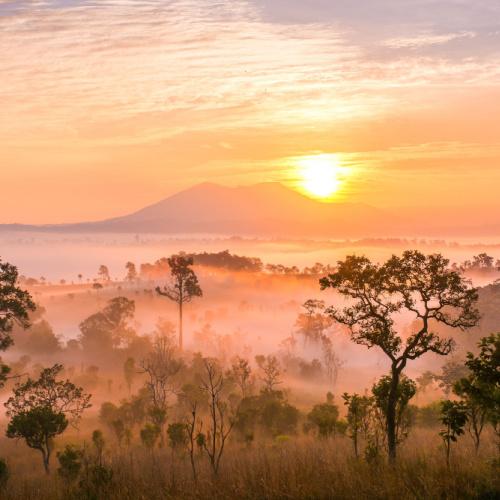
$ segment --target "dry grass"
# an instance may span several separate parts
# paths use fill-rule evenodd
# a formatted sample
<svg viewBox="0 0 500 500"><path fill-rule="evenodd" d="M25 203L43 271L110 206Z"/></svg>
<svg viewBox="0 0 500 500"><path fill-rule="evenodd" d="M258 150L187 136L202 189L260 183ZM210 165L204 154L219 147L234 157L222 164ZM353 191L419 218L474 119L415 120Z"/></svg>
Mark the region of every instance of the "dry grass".
<svg viewBox="0 0 500 500"><path fill-rule="evenodd" d="M250 449L233 442L224 457L222 470L216 479L212 476L205 457L199 457L199 481L194 484L188 457L169 449L157 450L152 454L138 445L114 451L107 456L107 462L114 470L113 485L97 497L108 500L191 499L201 498L220 499L280 499L295 498L318 499L466 499L475 498L485 500L500 498L500 488L498 463L494 459L495 450L492 442L486 437L482 453L476 457L469 442L465 439L455 448L451 468L447 469L440 444L435 432L418 430L401 449L397 466L393 468L384 463L371 464L353 458L350 440L342 437L326 441L305 437L293 438L286 442L254 444ZM91 498L75 488L69 490L55 472L48 478L42 473L40 457L20 443L16 445L3 441L4 455L9 457L12 478L1 495L2 499L29 500Z"/></svg>

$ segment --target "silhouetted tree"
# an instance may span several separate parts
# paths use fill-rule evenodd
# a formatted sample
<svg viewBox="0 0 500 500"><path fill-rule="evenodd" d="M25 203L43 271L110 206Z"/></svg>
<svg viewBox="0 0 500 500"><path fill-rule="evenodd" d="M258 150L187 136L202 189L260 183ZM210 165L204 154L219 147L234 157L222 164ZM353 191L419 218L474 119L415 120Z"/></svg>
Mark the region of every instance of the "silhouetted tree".
<svg viewBox="0 0 500 500"><path fill-rule="evenodd" d="M225 380L222 372L218 366L216 361L212 359L204 359L205 372L201 383L201 387L208 397L209 417L208 432L203 444L205 450L208 456L214 474L217 475L219 470L221 460L225 447L226 442L234 426L235 422L234 413L230 407L228 402L224 397Z"/></svg>
<svg viewBox="0 0 500 500"><path fill-rule="evenodd" d="M138 371L135 363L135 359L131 357L128 357L124 364L124 375L128 390L129 394L130 394L132 387L134 381L138 373Z"/></svg>
<svg viewBox="0 0 500 500"><path fill-rule="evenodd" d="M133 318L135 311L135 302L124 297L117 297L110 300L102 310L90 316L82 322L79 326L81 333L79 339L84 349L91 352L98 353L102 353L125 345L134 337L135 333L129 325L129 321Z"/></svg>
<svg viewBox="0 0 500 500"><path fill-rule="evenodd" d="M137 276L138 277L135 264L131 262L127 262L125 268L126 266L127 273L125 280L131 283L137 280Z"/></svg>
<svg viewBox="0 0 500 500"><path fill-rule="evenodd" d="M164 296L173 301L178 305L179 311L179 347L182 351L183 345L183 305L189 302L195 297L202 297L202 291L195 273L191 268L193 264L193 259L182 255L175 255L168 259L172 282L164 287L157 287L156 290L159 295Z"/></svg>
<svg viewBox="0 0 500 500"><path fill-rule="evenodd" d="M446 460L448 467L450 464L450 459L451 443L457 441L457 437L464 434L464 427L467 422L467 411L465 403L461 401L460 402L447 400L441 403L442 416L441 420L445 427L446 428L439 433L442 438L445 445L446 455Z"/></svg>
<svg viewBox="0 0 500 500"><path fill-rule="evenodd" d="M261 370L263 374L261 379L264 384L264 390L270 392L274 392L277 386L283 382L280 379L281 375L281 371L280 364L278 360L275 356L269 355L267 356L259 355L255 357L255 359L257 364Z"/></svg>
<svg viewBox="0 0 500 500"><path fill-rule="evenodd" d="M433 326L439 323L464 330L476 325L480 316L475 306L478 292L457 272L449 269L449 261L438 254L427 256L418 251L405 251L401 257L394 256L382 265L373 264L367 257L350 256L338 263L338 268L336 272L320 280L322 289L332 288L351 300L351 305L340 311L331 306L327 311L333 319L349 327L352 340L369 348L378 346L389 359L391 364L389 393L387 398L386 427L389 457L391 461L395 461L397 444L396 427L396 417L397 397L401 376L408 362L416 359L428 352L444 355L449 354L453 347L453 340L440 338L435 332ZM404 340L398 333L396 327L396 317L403 312L413 314L417 331Z"/></svg>
<svg viewBox="0 0 500 500"><path fill-rule="evenodd" d="M151 401L150 416L154 424L160 428L160 434L161 444L163 444L163 430L166 420L169 401L169 397L176 393L176 377L183 365L182 361L176 357L176 351L172 341L169 337L162 337L158 336L153 345L153 349L145 359L141 363L142 372L147 375L146 387Z"/></svg>
<svg viewBox="0 0 500 500"><path fill-rule="evenodd" d="M26 291L22 290L17 286L18 278L18 271L16 267L0 260L0 351L5 351L13 344L12 331L16 324L24 328L30 327L29 314L30 311L34 311L36 307L30 294ZM7 376L10 370L8 366L4 364L0 360L0 389L4 384Z"/></svg>
<svg viewBox="0 0 500 500"><path fill-rule="evenodd" d="M500 451L500 372L499 368L500 364L500 332L483 338L478 344L479 350L479 354L468 353L467 358L466 365L469 370L469 375L458 382L456 388L459 395L465 395L470 404L474 405L476 409L485 412L486 417L492 425L496 435L498 447Z"/></svg>
<svg viewBox="0 0 500 500"><path fill-rule="evenodd" d="M100 265L99 269L98 270L98 277L103 281L109 282L111 280L109 270L107 266L105 265Z"/></svg>
<svg viewBox="0 0 500 500"><path fill-rule="evenodd" d="M359 441L361 436L366 438L369 430L370 408L373 402L372 398L365 396L360 396L357 394L350 395L345 392L342 397L347 408L347 428L352 439L356 458L359 458Z"/></svg>
<svg viewBox="0 0 500 500"><path fill-rule="evenodd" d="M7 429L7 438L23 438L28 446L41 452L45 469L48 474L50 459L53 448L53 438L64 432L69 422L67 417L74 422L80 419L84 410L90 407L90 395L84 393L82 388L76 386L68 380L64 381L55 380L64 367L57 365L43 370L37 380L29 378L25 383L15 385L13 396L5 403L10 420Z"/></svg>

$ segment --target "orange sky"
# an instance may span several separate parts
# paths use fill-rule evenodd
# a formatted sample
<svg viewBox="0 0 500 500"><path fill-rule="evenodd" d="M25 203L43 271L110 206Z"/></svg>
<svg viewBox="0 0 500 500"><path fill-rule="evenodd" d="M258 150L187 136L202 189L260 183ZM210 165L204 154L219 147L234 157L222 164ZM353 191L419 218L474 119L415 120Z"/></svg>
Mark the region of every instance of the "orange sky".
<svg viewBox="0 0 500 500"><path fill-rule="evenodd" d="M496 1L478 0L468 7L451 0L381 0L382 12L368 9L364 18L348 8L348 2L305 1L291 0L287 2L190 0L160 1L103 0L95 5L83 0L21 2L0 0L0 174L3 188L0 204L0 222L50 223L96 219L125 214L199 182L209 181L232 185L278 180L296 186L298 158L318 154L335 154L350 171L335 198L391 208L460 207L461 213L476 209L481 217L499 218L500 206L500 7ZM440 5L442 15L423 17L422 4L431 12L433 2Z"/></svg>

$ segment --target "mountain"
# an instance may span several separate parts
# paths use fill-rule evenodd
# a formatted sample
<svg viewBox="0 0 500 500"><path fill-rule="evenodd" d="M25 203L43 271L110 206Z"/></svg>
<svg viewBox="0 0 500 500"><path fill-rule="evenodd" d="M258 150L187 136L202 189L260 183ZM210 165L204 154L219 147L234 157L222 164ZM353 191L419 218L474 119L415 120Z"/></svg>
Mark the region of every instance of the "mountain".
<svg viewBox="0 0 500 500"><path fill-rule="evenodd" d="M131 214L102 221L42 226L4 225L3 230L19 230L65 232L92 232L214 234L225 235L291 237L344 237L400 234L404 227L403 221L383 211L363 204L343 203L324 203L305 196L278 183L266 183L232 188L204 182Z"/></svg>

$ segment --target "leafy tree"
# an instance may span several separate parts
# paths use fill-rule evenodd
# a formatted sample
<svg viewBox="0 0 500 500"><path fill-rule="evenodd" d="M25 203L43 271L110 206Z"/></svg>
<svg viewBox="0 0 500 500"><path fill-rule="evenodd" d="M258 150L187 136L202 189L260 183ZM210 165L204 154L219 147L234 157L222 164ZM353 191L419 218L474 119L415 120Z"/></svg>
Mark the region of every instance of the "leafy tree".
<svg viewBox="0 0 500 500"><path fill-rule="evenodd" d="M403 441L407 436L412 423L411 418L412 416L408 409L409 402L416 392L416 384L410 379L403 374L397 388L395 414L395 435L397 444ZM389 407L388 402L390 394L392 383L390 376L383 376L378 383L374 385L372 389L374 405L380 412L383 417L383 423L387 424L387 412Z"/></svg>
<svg viewBox="0 0 500 500"><path fill-rule="evenodd" d="M82 468L83 450L71 445L66 445L63 451L57 453L57 458L59 462L58 474L62 477L64 481L70 484L76 481Z"/></svg>
<svg viewBox="0 0 500 500"><path fill-rule="evenodd" d="M479 349L479 354L468 353L467 358L466 365L469 370L470 374L467 378L461 380L456 387L460 395L465 394L468 400L485 414L487 418L492 425L496 435L499 448L500 450L500 372L499 368L500 364L500 333L498 333L482 338L478 345Z"/></svg>
<svg viewBox="0 0 500 500"><path fill-rule="evenodd" d="M140 437L142 442L145 447L151 450L154 448L160 436L161 430L156 424L146 423L144 427L140 430Z"/></svg>
<svg viewBox="0 0 500 500"><path fill-rule="evenodd" d="M105 265L100 265L99 269L98 270L98 274L99 278L103 281L108 282L111 280L109 270L107 266Z"/></svg>
<svg viewBox="0 0 500 500"><path fill-rule="evenodd" d="M372 399L366 396L361 396L357 394L348 395L348 393L344 393L342 397L347 408L347 428L350 436L353 442L354 450L357 459L359 456L359 440L361 436L366 437L368 433L370 412L370 408L372 404Z"/></svg>
<svg viewBox="0 0 500 500"><path fill-rule="evenodd" d="M350 256L338 263L338 268L336 272L320 280L321 289L332 288L351 301L350 305L341 310L331 307L327 311L333 319L349 328L353 342L370 347L378 346L390 361L390 384L385 409L388 450L390 460L395 461L397 443L396 420L399 386L402 374L408 363L429 352L441 355L448 355L455 345L452 339L440 337L435 331L435 326L440 323L450 327L465 330L476 325L480 316L475 306L478 293L460 274L449 267L449 261L438 254L425 255L418 251L405 251L401 257L394 256L382 265L375 264L365 257ZM414 316L415 331L405 339L398 334L396 320L404 313Z"/></svg>
<svg viewBox="0 0 500 500"><path fill-rule="evenodd" d="M45 469L48 474L51 454L53 449L53 441L54 437L64 432L69 422L68 417L74 422L79 420L84 410L91 406L89 402L91 396L84 393L82 388L76 386L68 380L64 381L55 380L64 367L56 364L51 368L44 369L37 380L29 378L26 382L17 384L14 389L14 395L5 403L7 414L11 419L7 428L7 438L23 438L28 446L41 452Z"/></svg>
<svg viewBox="0 0 500 500"><path fill-rule="evenodd" d="M183 345L183 308L184 304L190 302L193 298L202 296L202 290L199 284L198 279L195 273L191 268L193 264L193 258L182 255L174 255L168 259L168 264L170 268L171 279L171 283L162 288L157 286L156 291L159 295L164 296L176 303L179 309L179 347L182 351Z"/></svg>
<svg viewBox="0 0 500 500"><path fill-rule="evenodd" d="M102 310L90 316L82 322L79 326L81 333L79 339L84 349L89 352L102 354L116 348L126 345L135 334L129 325L130 320L134 317L135 309L135 302L124 297L117 297L110 300Z"/></svg>
<svg viewBox="0 0 500 500"><path fill-rule="evenodd" d="M18 278L18 271L16 267L6 262L0 261L0 351L6 351L14 342L11 334L15 324L25 329L30 326L29 315L29 311L34 311L36 307L30 294L26 291L22 290L17 286ZM10 370L7 366L0 362L0 389L4 384Z"/></svg>
<svg viewBox="0 0 500 500"><path fill-rule="evenodd" d="M445 427L446 428L439 433L442 438L445 445L447 466L449 466L451 443L457 441L457 437L464 434L464 428L467 422L467 408L464 402L460 402L447 400L441 403L441 407L442 415L441 420Z"/></svg>
<svg viewBox="0 0 500 500"><path fill-rule="evenodd" d="M281 369L280 364L278 360L275 356L271 355L266 356L262 355L257 355L255 359L258 366L261 370L263 374L261 379L264 384L264 390L269 392L273 392L277 389L275 388L283 382L280 380L281 374Z"/></svg>
<svg viewBox="0 0 500 500"><path fill-rule="evenodd" d="M437 375L435 373L434 378L438 383L439 386L443 391L446 397L450 397L449 396L453 390L455 383L468 375L468 369L466 365L455 360L450 360L443 365L441 370L441 374Z"/></svg>
<svg viewBox="0 0 500 500"><path fill-rule="evenodd" d="M248 360L242 358L237 356L233 361L231 368L228 372L228 378L233 380L240 390L243 398L249 395L253 384L252 375L252 371Z"/></svg>
<svg viewBox="0 0 500 500"><path fill-rule="evenodd" d="M338 407L331 401L326 403L315 405L311 411L307 416L307 419L318 428L319 435L322 437L330 437L335 431L339 415Z"/></svg>
<svg viewBox="0 0 500 500"><path fill-rule="evenodd" d="M167 433L169 439L169 443L171 447L175 449L185 446L187 443L187 438L188 440L186 425L183 423L176 422L178 423L173 423L168 426Z"/></svg>
<svg viewBox="0 0 500 500"><path fill-rule="evenodd" d="M135 264L130 261L126 263L126 267L127 273L125 280L131 283L132 283L136 281L138 276Z"/></svg>

